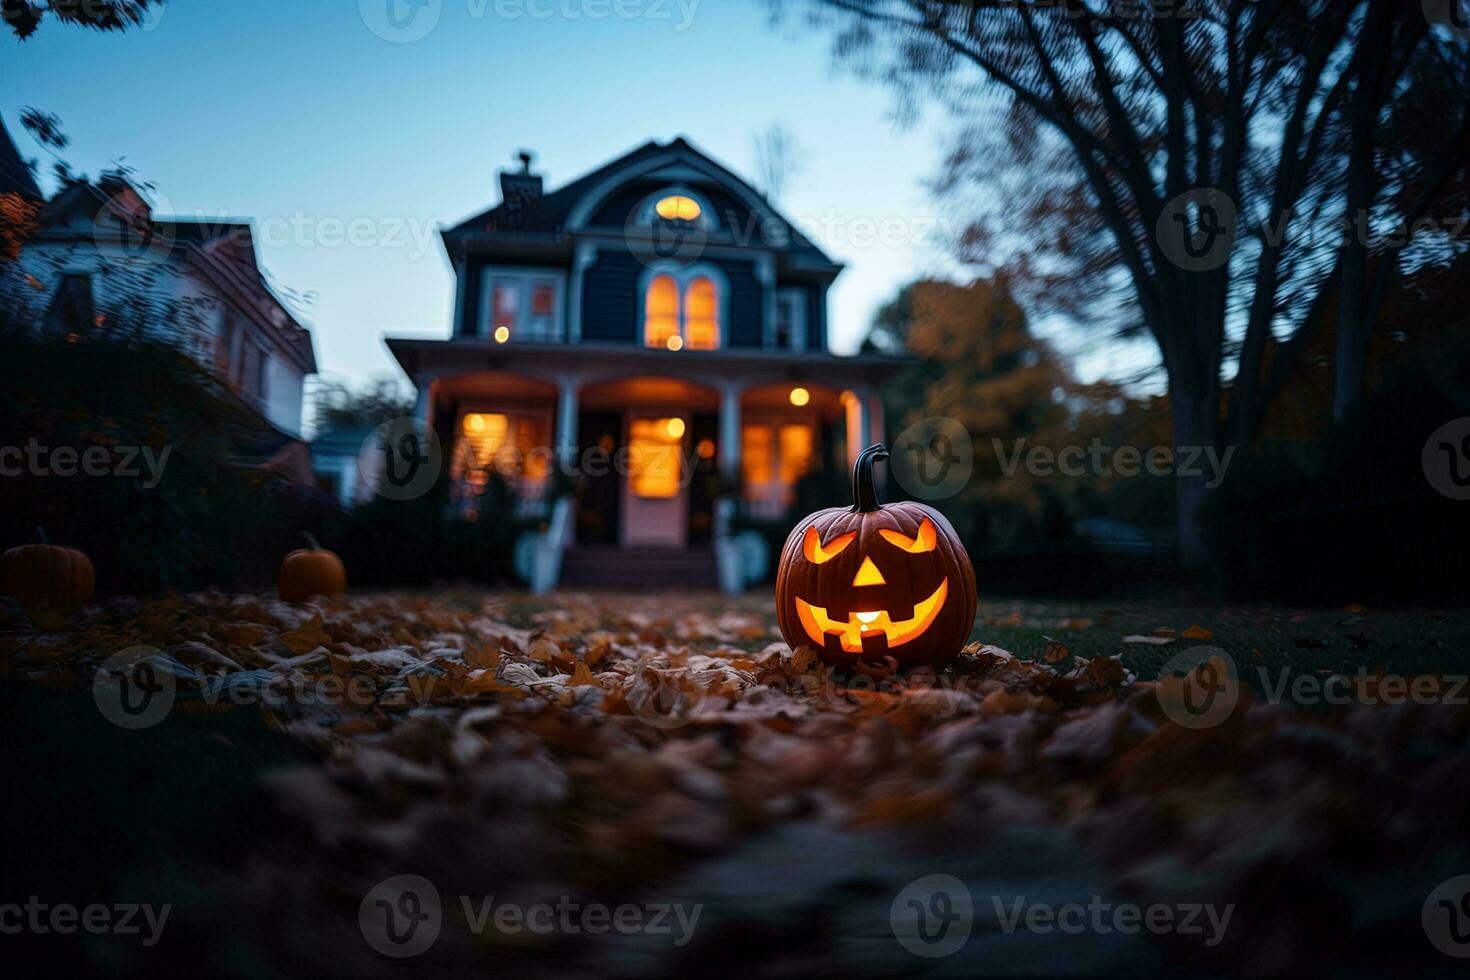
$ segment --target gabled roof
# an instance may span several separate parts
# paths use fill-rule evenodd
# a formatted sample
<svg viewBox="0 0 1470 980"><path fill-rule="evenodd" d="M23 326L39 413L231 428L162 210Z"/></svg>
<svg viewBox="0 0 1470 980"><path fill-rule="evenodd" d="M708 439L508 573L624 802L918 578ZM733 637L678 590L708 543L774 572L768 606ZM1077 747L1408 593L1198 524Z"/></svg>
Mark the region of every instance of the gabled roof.
<svg viewBox="0 0 1470 980"><path fill-rule="evenodd" d="M650 141L557 189L541 196L535 204L524 207L515 228L510 227L504 201L441 232L446 244L459 241L545 236L558 237L567 233L569 220L582 200L622 172L631 171L628 180L638 179L637 164L663 157L693 157L703 164L713 180L724 184L739 196L760 202L760 206L795 231L795 226L783 215L751 184L679 135L667 144ZM833 267L838 267L821 249L798 234L793 234L784 250Z"/></svg>
<svg viewBox="0 0 1470 980"><path fill-rule="evenodd" d="M1 118L0 121L0 193L15 193L38 202L43 196L29 169L12 140Z"/></svg>
<svg viewBox="0 0 1470 980"><path fill-rule="evenodd" d="M262 273L249 220L213 217L198 219L154 216L143 194L124 178L112 176L102 186L84 180L73 182L42 206L37 219L42 230L55 227L78 215L91 220L105 209L163 248L178 250L186 262L217 287L232 296L238 308L255 311L257 319L296 354L296 360L308 374L317 371L312 336L271 289Z"/></svg>

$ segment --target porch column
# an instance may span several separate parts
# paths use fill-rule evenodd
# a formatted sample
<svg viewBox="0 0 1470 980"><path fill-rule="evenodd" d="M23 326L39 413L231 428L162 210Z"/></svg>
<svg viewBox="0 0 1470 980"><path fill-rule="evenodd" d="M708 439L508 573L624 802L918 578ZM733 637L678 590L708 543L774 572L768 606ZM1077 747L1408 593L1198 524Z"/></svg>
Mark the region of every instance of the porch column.
<svg viewBox="0 0 1470 980"><path fill-rule="evenodd" d="M869 444L886 442L884 405L882 397L878 392L871 392L866 397L866 406L868 411L869 427Z"/></svg>
<svg viewBox="0 0 1470 980"><path fill-rule="evenodd" d="M722 387L719 423L718 461L722 476L732 482L739 476L741 444L741 431L740 402L742 387L736 383L729 383Z"/></svg>
<svg viewBox="0 0 1470 980"><path fill-rule="evenodd" d="M566 376L559 379L556 423L556 444L558 461L565 467L574 464L578 449L577 437L578 409L578 390L580 378L576 376Z"/></svg>
<svg viewBox="0 0 1470 980"><path fill-rule="evenodd" d="M416 390L415 403L412 413L412 418L428 427L432 427L434 423L434 392L435 382L432 377L419 376L412 379Z"/></svg>
<svg viewBox="0 0 1470 980"><path fill-rule="evenodd" d="M843 393L842 400L845 411L847 435L848 465L849 469L855 466L858 456L863 449L872 444L870 412L867 399L854 390L849 389Z"/></svg>

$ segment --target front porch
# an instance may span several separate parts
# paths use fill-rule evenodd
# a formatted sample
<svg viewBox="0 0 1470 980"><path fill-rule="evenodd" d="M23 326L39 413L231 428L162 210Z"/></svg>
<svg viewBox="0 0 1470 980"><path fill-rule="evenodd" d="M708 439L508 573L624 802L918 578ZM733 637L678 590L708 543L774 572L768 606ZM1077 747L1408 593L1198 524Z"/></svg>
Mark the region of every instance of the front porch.
<svg viewBox="0 0 1470 980"><path fill-rule="evenodd" d="M494 473L507 482L519 515L546 519L546 547L580 553L568 561L569 570L599 568L661 578L686 559L658 563L658 555L705 555L710 569L735 517L772 522L786 517L799 479L818 468L847 468L860 448L883 438L884 419L877 385L897 367L893 359L763 352L629 350L456 340L447 342L389 341L420 390L418 410L440 435L450 467L452 504L466 520L478 520L481 495Z"/></svg>

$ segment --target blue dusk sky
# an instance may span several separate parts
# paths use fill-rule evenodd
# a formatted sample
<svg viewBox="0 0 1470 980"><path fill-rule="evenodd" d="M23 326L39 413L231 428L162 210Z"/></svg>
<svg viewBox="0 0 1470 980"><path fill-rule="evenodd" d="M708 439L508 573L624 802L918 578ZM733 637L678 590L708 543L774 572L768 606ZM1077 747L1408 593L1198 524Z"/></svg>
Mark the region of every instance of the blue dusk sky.
<svg viewBox="0 0 1470 980"><path fill-rule="evenodd" d="M946 245L948 222L924 185L935 173L949 122L936 110L909 127L895 124L893 93L833 65L830 34L806 27L796 15L773 28L765 3L747 0L263 0L250 3L172 0L144 28L104 35L47 20L29 41L0 38L0 112L24 155L40 158L49 191L49 159L19 126L19 112L28 105L59 115L72 142L64 155L75 169L93 176L121 158L152 185L157 211L188 216L243 216L255 221L266 271L279 292L309 295L301 317L312 327L324 376L356 382L396 370L381 340L385 334L448 337L453 278L434 231L490 206L498 199L497 169L513 166L517 149L530 148L550 190L652 138L665 142L679 134L757 184L755 135L780 122L797 138L806 162L781 196L781 208L847 267L831 292L832 347L842 353L856 348L876 308L916 274L956 272Z"/></svg>

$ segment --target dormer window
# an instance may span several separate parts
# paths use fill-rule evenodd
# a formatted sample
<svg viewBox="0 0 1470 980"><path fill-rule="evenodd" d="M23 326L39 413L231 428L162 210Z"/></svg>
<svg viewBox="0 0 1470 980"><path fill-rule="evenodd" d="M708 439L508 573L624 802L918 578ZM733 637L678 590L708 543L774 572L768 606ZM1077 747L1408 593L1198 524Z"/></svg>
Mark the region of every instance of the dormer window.
<svg viewBox="0 0 1470 980"><path fill-rule="evenodd" d="M700 204L691 197L681 194L671 194L658 200L655 206L655 211L658 216L666 220L696 221L701 215L703 210Z"/></svg>
<svg viewBox="0 0 1470 980"><path fill-rule="evenodd" d="M704 196L689 188L680 186L665 187L646 198L633 214L646 225L657 225L661 223L681 229L696 229L707 231L715 228L715 213L709 202Z"/></svg>

